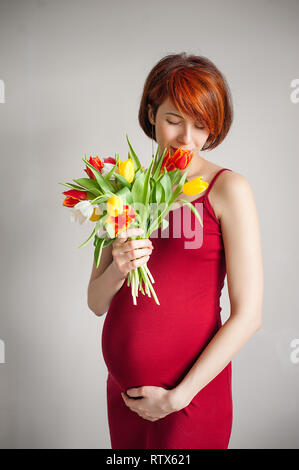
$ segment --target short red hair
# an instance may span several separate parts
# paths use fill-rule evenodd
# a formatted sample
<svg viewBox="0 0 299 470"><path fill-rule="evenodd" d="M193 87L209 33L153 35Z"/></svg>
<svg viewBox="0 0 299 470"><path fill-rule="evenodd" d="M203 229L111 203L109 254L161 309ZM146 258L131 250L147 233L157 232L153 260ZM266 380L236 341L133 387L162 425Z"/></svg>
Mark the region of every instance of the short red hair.
<svg viewBox="0 0 299 470"><path fill-rule="evenodd" d="M215 65L207 57L188 55L184 52L166 56L159 61L150 72L145 82L138 115L139 124L148 137L152 138L152 126L148 117L148 104L152 106L155 118L159 106L168 98L181 113L192 117L195 121L204 123L209 130L210 134L202 150L210 150L216 147L223 141L231 126L233 117L233 108L230 90L225 78ZM154 129L154 140L156 138Z"/></svg>

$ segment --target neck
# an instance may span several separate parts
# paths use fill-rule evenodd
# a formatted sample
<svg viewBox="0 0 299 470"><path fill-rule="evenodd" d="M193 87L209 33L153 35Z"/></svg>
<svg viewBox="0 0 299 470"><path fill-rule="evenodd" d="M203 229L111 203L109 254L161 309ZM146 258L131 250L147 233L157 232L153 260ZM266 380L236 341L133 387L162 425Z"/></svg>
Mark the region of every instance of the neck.
<svg viewBox="0 0 299 470"><path fill-rule="evenodd" d="M202 176L202 172L205 165L205 159L204 159L198 154L193 157L188 167L186 167L190 170L188 170L187 179L189 180L199 176Z"/></svg>

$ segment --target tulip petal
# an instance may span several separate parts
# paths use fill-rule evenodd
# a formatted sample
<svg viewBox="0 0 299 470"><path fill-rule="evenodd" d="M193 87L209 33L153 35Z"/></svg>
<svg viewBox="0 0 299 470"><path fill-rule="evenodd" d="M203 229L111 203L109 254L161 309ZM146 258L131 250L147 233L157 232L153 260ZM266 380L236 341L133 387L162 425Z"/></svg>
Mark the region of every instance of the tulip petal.
<svg viewBox="0 0 299 470"><path fill-rule="evenodd" d="M189 181L184 184L182 189L183 193L190 196L199 194L200 193L204 191L209 185L207 182L203 181L201 176L199 177Z"/></svg>

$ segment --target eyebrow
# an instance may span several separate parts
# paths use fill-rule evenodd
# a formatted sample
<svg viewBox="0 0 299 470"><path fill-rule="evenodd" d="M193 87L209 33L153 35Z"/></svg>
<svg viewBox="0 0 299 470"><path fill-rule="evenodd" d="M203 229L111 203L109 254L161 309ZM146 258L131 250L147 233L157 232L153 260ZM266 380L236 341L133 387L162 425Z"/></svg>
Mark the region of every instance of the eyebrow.
<svg viewBox="0 0 299 470"><path fill-rule="evenodd" d="M168 112L164 114L170 114L178 117L183 118L181 115L171 112Z"/></svg>
<svg viewBox="0 0 299 470"><path fill-rule="evenodd" d="M178 117L184 119L181 115L171 112L166 112L168 113L165 113L165 115L168 114L170 114ZM200 124L205 125L204 121L202 120L197 120L196 122Z"/></svg>

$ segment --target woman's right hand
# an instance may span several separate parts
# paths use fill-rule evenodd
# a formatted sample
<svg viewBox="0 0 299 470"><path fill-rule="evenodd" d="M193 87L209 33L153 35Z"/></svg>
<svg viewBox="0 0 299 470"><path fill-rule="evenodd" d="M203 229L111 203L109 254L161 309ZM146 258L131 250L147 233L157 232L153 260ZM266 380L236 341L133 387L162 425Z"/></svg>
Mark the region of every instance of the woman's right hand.
<svg viewBox="0 0 299 470"><path fill-rule="evenodd" d="M143 229L134 226L133 228L129 228L119 233L119 234L112 244L112 249L113 263L121 278L125 279L130 271L147 263L154 247L150 239L145 239L128 240L128 238L143 235Z"/></svg>

